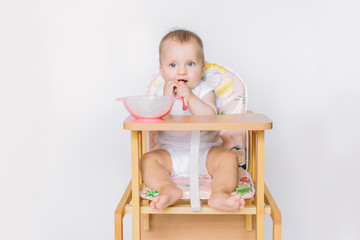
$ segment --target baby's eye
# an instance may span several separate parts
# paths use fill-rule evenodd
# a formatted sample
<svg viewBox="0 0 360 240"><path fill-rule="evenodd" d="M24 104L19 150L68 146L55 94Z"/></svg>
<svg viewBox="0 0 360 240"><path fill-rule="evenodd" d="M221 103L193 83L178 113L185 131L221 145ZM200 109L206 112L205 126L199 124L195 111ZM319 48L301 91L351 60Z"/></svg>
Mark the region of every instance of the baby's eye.
<svg viewBox="0 0 360 240"><path fill-rule="evenodd" d="M188 66L192 66L196 63L192 62L187 63Z"/></svg>
<svg viewBox="0 0 360 240"><path fill-rule="evenodd" d="M168 66L173 67L177 66L175 65L177 64L172 63Z"/></svg>

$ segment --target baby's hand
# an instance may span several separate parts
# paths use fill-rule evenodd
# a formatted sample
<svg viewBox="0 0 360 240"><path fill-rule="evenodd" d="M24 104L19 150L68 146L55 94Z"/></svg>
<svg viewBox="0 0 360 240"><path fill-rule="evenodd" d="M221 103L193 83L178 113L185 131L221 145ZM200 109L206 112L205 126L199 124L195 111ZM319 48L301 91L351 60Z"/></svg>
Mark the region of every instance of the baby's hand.
<svg viewBox="0 0 360 240"><path fill-rule="evenodd" d="M183 97L187 100L189 100L193 95L192 91L191 90L188 86L187 84L182 81L178 82L178 85L176 91L177 89L177 96L179 97Z"/></svg>
<svg viewBox="0 0 360 240"><path fill-rule="evenodd" d="M177 88L177 82L175 81L167 81L166 83L165 81L164 90L164 96L168 96L172 97L176 95L175 94L174 89Z"/></svg>

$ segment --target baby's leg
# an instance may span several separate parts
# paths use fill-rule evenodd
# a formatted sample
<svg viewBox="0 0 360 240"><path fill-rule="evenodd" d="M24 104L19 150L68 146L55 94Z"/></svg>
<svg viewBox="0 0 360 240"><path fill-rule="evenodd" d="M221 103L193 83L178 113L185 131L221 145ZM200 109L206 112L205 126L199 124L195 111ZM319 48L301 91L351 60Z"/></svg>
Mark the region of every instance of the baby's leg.
<svg viewBox="0 0 360 240"><path fill-rule="evenodd" d="M245 206L245 201L240 194L232 194L237 185L238 171L238 167L237 158L235 154L223 148L219 147L213 147L209 152L207 157L206 166L208 170L209 174L213 176L212 187L212 192L210 197L208 203L210 207L222 210L236 210Z"/></svg>
<svg viewBox="0 0 360 240"><path fill-rule="evenodd" d="M142 156L140 160L140 169L142 173L143 179L146 185L151 188L159 192L159 195L153 198L152 202L150 204L151 208L156 212L174 203L181 198L182 194L182 190L177 187L170 179L169 175L171 174L172 164L171 158L168 152L162 149L147 153Z"/></svg>

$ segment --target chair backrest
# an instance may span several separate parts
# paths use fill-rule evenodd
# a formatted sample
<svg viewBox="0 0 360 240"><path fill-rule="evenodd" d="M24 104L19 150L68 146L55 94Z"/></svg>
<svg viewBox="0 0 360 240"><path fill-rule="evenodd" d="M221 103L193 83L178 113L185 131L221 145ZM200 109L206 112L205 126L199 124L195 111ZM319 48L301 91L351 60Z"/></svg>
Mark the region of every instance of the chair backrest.
<svg viewBox="0 0 360 240"><path fill-rule="evenodd" d="M218 96L221 101L221 105L218 110L218 115L229 114L239 114L246 113L247 95L246 86L236 73L225 67L215 64L206 63L205 72L202 80L211 84L214 88ZM247 131L221 131L220 136L223 141L223 147L232 151L238 156L238 160L239 166L244 166L247 159ZM147 89L148 95L155 95L157 91L162 91L165 82L160 73L159 72L148 82ZM154 132L149 133L149 149L152 150L157 148L153 140Z"/></svg>

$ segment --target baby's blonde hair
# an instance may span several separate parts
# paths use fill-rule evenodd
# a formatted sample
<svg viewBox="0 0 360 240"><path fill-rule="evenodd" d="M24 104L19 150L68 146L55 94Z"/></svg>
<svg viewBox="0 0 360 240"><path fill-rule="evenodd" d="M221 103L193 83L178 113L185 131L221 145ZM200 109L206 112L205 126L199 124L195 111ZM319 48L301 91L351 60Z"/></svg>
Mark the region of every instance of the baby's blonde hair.
<svg viewBox="0 0 360 240"><path fill-rule="evenodd" d="M200 52L202 61L204 64L204 55L203 44L201 38L196 34L195 33L188 30L182 29L178 29L171 31L164 36L160 42L159 49L159 56L161 56L161 52L162 46L164 42L165 41L169 39L173 39L177 41L182 44L185 43L186 43L192 39L196 39L195 40L198 44L200 48Z"/></svg>

